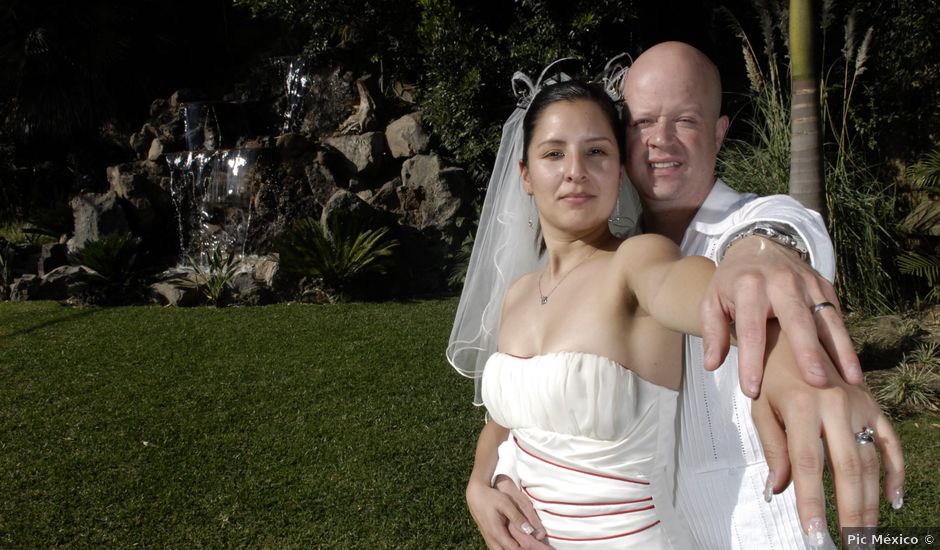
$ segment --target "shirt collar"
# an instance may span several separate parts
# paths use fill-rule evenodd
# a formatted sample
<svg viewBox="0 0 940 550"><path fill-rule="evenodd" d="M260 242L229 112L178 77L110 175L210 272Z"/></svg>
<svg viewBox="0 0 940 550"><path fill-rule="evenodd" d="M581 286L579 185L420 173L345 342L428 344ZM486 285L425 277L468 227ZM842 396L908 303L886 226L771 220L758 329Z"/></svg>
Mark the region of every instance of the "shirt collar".
<svg viewBox="0 0 940 550"><path fill-rule="evenodd" d="M708 235L716 235L724 233L734 222L730 215L736 211L741 205L753 199L756 195L749 193L740 193L732 189L719 178L718 178L709 194L696 214L689 226L689 230Z"/></svg>

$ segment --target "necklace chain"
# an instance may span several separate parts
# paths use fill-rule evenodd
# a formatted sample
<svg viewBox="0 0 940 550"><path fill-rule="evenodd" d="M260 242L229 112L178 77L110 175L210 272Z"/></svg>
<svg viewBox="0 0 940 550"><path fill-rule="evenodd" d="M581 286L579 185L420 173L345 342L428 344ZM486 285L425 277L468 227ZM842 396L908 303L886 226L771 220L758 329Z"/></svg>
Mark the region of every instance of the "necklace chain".
<svg viewBox="0 0 940 550"><path fill-rule="evenodd" d="M540 273L538 280L538 289L540 297L540 305L546 305L549 298L568 276L574 271L588 260L598 249L596 248L581 260L560 278L558 282L553 286L547 294L543 294L541 284L543 275L548 268L547 268Z"/></svg>

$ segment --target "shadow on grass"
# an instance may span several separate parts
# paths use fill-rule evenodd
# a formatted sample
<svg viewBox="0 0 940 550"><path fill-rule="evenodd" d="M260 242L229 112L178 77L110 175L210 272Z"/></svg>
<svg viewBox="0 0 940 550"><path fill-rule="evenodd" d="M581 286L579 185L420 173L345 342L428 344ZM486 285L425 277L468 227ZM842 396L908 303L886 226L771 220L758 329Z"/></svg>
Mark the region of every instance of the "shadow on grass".
<svg viewBox="0 0 940 550"><path fill-rule="evenodd" d="M82 308L80 309L71 309L68 313L62 312L57 313L55 318L43 321L34 325L17 329L4 335L6 337L22 336L49 327L72 321L83 319L100 312L100 308Z"/></svg>

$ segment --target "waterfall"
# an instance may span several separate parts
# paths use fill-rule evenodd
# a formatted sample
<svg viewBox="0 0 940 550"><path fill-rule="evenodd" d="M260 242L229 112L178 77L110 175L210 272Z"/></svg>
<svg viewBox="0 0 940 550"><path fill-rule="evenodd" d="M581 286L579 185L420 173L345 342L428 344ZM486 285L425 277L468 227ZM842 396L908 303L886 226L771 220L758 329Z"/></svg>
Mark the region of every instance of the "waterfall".
<svg viewBox="0 0 940 550"><path fill-rule="evenodd" d="M303 117L303 101L308 91L310 82L309 66L310 58L300 56L296 57L274 58L272 62L276 68L281 71L284 84L285 102L283 116L283 123L279 131L283 134L299 130L299 124Z"/></svg>
<svg viewBox="0 0 940 550"><path fill-rule="evenodd" d="M244 255L252 209L251 202L252 194L250 174L256 162L258 149L230 149L215 151L191 151L167 154L166 158L171 171L170 195L176 208L181 257L189 256L199 263L205 263L210 255L216 250Z"/></svg>

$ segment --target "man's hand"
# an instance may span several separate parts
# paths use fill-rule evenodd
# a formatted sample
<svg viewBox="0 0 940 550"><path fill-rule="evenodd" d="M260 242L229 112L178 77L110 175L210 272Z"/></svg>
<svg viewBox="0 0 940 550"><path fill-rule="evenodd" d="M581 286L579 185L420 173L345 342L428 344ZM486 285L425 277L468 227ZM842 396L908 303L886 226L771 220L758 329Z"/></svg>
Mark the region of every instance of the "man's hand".
<svg viewBox="0 0 940 550"><path fill-rule="evenodd" d="M850 384L859 384L862 380L860 364L842 318L834 288L792 250L758 236L749 236L730 247L717 269L701 306L706 370L714 370L720 366L729 349L732 323L736 334L741 389L747 395L755 399L760 392L763 370L767 320L776 318L788 336L796 360L807 383L820 387L830 382L825 366L829 357L837 367L842 379ZM825 307L814 314L812 306L823 302L829 302L836 307Z"/></svg>
<svg viewBox="0 0 940 550"><path fill-rule="evenodd" d="M849 385L837 375L831 363L824 363L830 382L821 387L809 386L790 358L791 346L782 342L771 352L760 397L753 402L752 413L770 470L769 484L775 494L785 489L792 475L795 486L798 511L805 531L814 525L825 532L825 514L822 477L825 460L820 436L825 444L825 456L833 475L840 526L877 526L879 508L879 449L884 466L884 496L898 509L903 502L904 461L899 438L869 391L862 385ZM874 429L874 444L858 444L855 435L867 427ZM772 326L769 337L773 340L777 331Z"/></svg>
<svg viewBox="0 0 940 550"><path fill-rule="evenodd" d="M535 537L544 537L544 531L530 500L517 489L513 481L504 476L498 476L495 489L472 479L467 485L466 498L471 514L486 543L488 548L495 550L510 549L544 549L549 548Z"/></svg>

